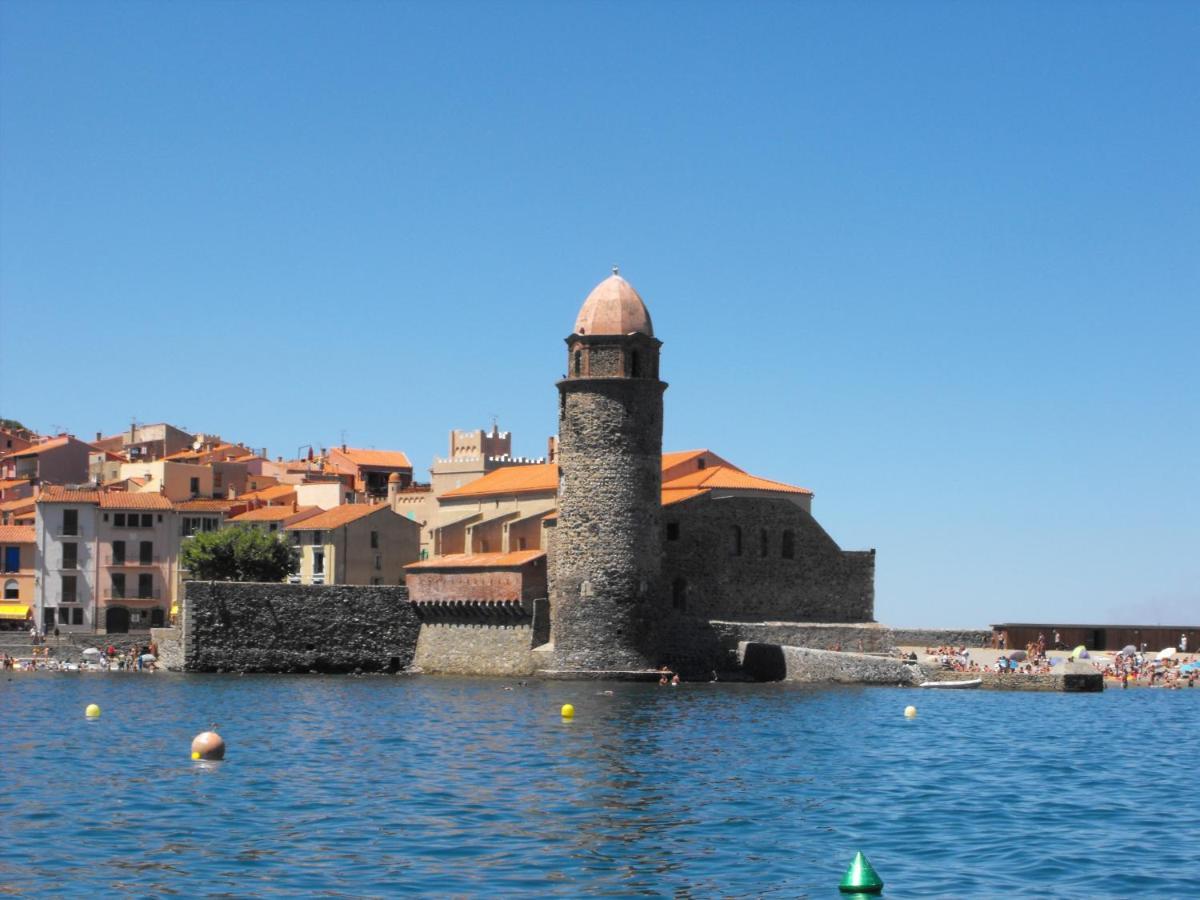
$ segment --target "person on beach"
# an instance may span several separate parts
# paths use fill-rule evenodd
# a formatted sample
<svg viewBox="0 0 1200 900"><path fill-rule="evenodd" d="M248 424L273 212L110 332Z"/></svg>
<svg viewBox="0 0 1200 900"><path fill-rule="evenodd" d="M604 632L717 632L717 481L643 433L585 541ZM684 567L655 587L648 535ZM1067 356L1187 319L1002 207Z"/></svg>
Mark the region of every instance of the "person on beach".
<svg viewBox="0 0 1200 900"><path fill-rule="evenodd" d="M1187 638L1186 633L1181 633L1179 644L1178 648L1180 653L1187 653Z"/></svg>

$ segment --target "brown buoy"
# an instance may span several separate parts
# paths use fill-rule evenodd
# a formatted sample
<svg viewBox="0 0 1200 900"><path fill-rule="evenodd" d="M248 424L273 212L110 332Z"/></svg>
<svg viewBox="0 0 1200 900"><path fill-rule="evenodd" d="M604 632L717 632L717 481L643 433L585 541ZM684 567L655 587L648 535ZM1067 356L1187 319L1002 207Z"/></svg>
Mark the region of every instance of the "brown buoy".
<svg viewBox="0 0 1200 900"><path fill-rule="evenodd" d="M207 731L196 736L191 743L192 760L220 760L224 758L226 746L224 740L215 731Z"/></svg>

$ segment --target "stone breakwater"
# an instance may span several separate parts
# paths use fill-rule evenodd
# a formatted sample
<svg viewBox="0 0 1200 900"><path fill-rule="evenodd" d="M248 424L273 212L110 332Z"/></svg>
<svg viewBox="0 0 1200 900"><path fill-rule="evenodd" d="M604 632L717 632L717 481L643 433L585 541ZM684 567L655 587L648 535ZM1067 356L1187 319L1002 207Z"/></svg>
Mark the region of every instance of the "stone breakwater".
<svg viewBox="0 0 1200 900"><path fill-rule="evenodd" d="M896 658L750 642L741 642L738 648L738 657L743 670L757 680L815 683L914 685L926 679L920 665L905 662Z"/></svg>
<svg viewBox="0 0 1200 900"><path fill-rule="evenodd" d="M420 624L403 586L323 586L187 581L184 607L183 648L186 670L196 672L366 672L399 671L412 665Z"/></svg>

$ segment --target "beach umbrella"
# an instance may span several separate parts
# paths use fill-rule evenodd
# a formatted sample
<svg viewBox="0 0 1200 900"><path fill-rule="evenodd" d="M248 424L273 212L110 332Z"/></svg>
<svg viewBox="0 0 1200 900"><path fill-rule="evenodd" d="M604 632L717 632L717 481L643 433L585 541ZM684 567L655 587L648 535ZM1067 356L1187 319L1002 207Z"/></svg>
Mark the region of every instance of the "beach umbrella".
<svg viewBox="0 0 1200 900"><path fill-rule="evenodd" d="M87 656L99 656L103 654L100 649L93 647L88 647L82 651L82 655Z"/></svg>
<svg viewBox="0 0 1200 900"><path fill-rule="evenodd" d="M1132 656L1136 655L1137 651L1136 647L1133 645L1127 645L1122 648L1119 655L1124 656Z"/></svg>
<svg viewBox="0 0 1200 900"><path fill-rule="evenodd" d="M1085 645L1079 645L1072 650L1070 655L1079 658L1087 658L1087 649Z"/></svg>
<svg viewBox="0 0 1200 900"><path fill-rule="evenodd" d="M1156 659L1162 660L1172 657L1176 654L1176 648L1172 646L1160 650L1156 656Z"/></svg>
<svg viewBox="0 0 1200 900"><path fill-rule="evenodd" d="M1014 650L1009 654L1009 658L1013 660L1025 660L1027 657L1027 652L1023 650Z"/></svg>

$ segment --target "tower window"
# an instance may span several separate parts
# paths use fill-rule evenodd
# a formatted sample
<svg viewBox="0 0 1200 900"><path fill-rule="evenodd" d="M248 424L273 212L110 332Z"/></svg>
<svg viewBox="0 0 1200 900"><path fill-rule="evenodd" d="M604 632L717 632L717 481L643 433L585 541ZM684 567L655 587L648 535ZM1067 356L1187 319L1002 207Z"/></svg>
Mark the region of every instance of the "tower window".
<svg viewBox="0 0 1200 900"><path fill-rule="evenodd" d="M769 552L769 537L768 532L765 528L760 531L760 556L764 558L768 556Z"/></svg>
<svg viewBox="0 0 1200 900"><path fill-rule="evenodd" d="M731 545L731 551L733 556L741 556L743 552L742 535L742 529L737 525L733 525L731 535L732 540Z"/></svg>
<svg viewBox="0 0 1200 900"><path fill-rule="evenodd" d="M676 541L679 539L680 527L678 522L668 522L666 526L666 538L670 541Z"/></svg>
<svg viewBox="0 0 1200 900"><path fill-rule="evenodd" d="M697 462L698 470L705 470L707 463L705 457L700 457Z"/></svg>
<svg viewBox="0 0 1200 900"><path fill-rule="evenodd" d="M630 356L630 376L636 378L641 377L641 370L639 354L637 350L632 350Z"/></svg>
<svg viewBox="0 0 1200 900"><path fill-rule="evenodd" d="M581 374L582 370L582 351L579 350L575 350L573 356L573 373L577 376Z"/></svg>
<svg viewBox="0 0 1200 900"><path fill-rule="evenodd" d="M783 558L789 559L793 559L795 555L795 542L794 531L790 529L786 529L783 533L782 538L781 554Z"/></svg>
<svg viewBox="0 0 1200 900"><path fill-rule="evenodd" d="M672 596L673 608L681 611L686 609L687 601L687 580L681 577L675 579L672 586Z"/></svg>

